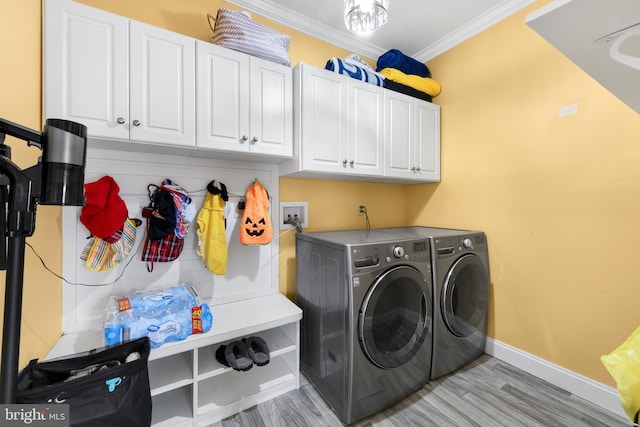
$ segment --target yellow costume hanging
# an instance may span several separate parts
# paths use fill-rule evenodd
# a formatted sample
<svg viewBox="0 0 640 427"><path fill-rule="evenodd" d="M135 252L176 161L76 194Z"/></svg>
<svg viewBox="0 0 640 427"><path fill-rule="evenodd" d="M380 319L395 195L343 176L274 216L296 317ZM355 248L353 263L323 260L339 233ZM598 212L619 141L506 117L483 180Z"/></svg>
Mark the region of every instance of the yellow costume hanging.
<svg viewBox="0 0 640 427"><path fill-rule="evenodd" d="M206 186L208 191L205 197L204 203L197 216L196 232L198 240L198 245L196 252L201 258L203 262L211 272L218 275L222 275L226 274L228 254L228 250L226 238L224 212L225 202L229 199L225 185L215 180Z"/></svg>

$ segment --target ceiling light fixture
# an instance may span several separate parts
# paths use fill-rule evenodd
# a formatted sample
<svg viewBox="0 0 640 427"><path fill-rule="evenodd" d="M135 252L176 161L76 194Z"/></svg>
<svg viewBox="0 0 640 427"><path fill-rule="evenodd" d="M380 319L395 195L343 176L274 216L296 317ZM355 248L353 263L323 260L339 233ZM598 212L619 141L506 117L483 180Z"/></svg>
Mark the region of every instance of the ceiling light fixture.
<svg viewBox="0 0 640 427"><path fill-rule="evenodd" d="M365 32L377 30L387 22L388 16L388 10L389 0L345 0L345 12L344 19L347 29L353 32Z"/></svg>

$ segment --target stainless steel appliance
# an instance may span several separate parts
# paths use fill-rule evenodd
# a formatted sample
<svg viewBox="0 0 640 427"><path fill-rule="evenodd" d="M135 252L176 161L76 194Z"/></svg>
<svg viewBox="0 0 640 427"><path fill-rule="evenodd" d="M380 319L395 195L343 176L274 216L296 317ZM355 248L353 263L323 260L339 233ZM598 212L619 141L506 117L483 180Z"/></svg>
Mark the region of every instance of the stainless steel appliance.
<svg viewBox="0 0 640 427"><path fill-rule="evenodd" d="M336 413L343 423L350 424L389 406L422 387L429 380L432 352L432 283L429 241L427 237L400 237L374 230L351 230L345 231L310 233L298 233L296 243L297 271L297 304L304 310L301 325L301 370Z"/></svg>
<svg viewBox="0 0 640 427"><path fill-rule="evenodd" d="M424 227L405 227L380 230L406 237L429 238L432 264L434 305L433 355L430 378L434 379L454 371L465 365L483 353L486 342L488 305L490 284L490 278L487 239L485 233L477 231Z"/></svg>

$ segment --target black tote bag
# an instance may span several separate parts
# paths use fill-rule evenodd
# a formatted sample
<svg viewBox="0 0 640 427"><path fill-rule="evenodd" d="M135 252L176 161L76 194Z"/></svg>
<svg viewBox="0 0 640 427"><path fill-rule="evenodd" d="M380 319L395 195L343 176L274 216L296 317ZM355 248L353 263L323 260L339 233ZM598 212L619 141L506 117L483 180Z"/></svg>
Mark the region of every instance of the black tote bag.
<svg viewBox="0 0 640 427"><path fill-rule="evenodd" d="M75 427L111 427L115 426L150 427L152 405L148 372L148 359L150 351L150 343L147 336L139 339L74 355L68 358L47 361L39 363L34 359L18 375L17 404L69 404L70 414L70 426ZM127 358L137 353L139 358L126 362ZM100 366L104 369L90 373ZM68 379L75 374L76 378Z"/></svg>

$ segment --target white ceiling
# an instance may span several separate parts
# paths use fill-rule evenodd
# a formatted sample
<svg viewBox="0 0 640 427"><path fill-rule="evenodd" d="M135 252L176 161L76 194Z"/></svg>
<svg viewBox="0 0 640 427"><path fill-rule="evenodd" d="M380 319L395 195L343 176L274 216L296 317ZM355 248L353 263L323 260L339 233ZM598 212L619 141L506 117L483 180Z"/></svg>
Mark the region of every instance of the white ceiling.
<svg viewBox="0 0 640 427"><path fill-rule="evenodd" d="M533 2L535 0L389 0L389 21L380 29L366 35L359 35L349 32L345 27L343 19L344 0L225 0L247 11L252 12L360 55L375 59L390 49L397 49L421 62L425 62L496 23Z"/></svg>

